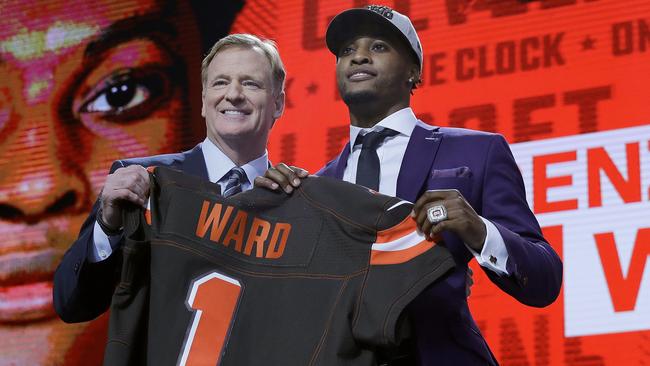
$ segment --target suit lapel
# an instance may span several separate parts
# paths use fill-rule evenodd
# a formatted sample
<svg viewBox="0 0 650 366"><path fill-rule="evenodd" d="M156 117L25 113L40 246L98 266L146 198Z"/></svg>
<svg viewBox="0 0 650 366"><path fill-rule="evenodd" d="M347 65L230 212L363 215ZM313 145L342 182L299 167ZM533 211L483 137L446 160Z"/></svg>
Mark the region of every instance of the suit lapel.
<svg viewBox="0 0 650 366"><path fill-rule="evenodd" d="M437 153L443 137L439 129L429 130L419 126L416 126L408 143L399 173L397 184L397 196L403 199L413 202L417 199L426 181Z"/></svg>
<svg viewBox="0 0 650 366"><path fill-rule="evenodd" d="M202 178L207 181L209 178L206 165L201 146L201 144L198 144L192 149L183 153L184 157L182 164L181 170L189 174Z"/></svg>
<svg viewBox="0 0 650 366"><path fill-rule="evenodd" d="M342 151L334 161L330 164L329 164L321 170L319 175L324 176L333 177L342 180L344 171L347 165L347 161L349 157L350 153L350 145L348 141L344 146Z"/></svg>

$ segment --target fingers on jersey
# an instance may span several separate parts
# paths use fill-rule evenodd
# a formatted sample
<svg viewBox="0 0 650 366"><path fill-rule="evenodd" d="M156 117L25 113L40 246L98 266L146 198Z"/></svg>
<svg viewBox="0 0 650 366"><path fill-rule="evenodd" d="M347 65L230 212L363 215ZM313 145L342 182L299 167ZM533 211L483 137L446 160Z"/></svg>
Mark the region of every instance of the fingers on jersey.
<svg viewBox="0 0 650 366"><path fill-rule="evenodd" d="M425 192L414 205L414 214L419 228L428 238L432 238L444 231L450 231L459 236L464 243L471 247L475 251L480 252L483 246L487 233L485 225L480 217L462 195L459 191L455 190L433 190ZM447 219L433 225L427 218L427 210L437 205L442 205L446 208L447 214Z"/></svg>
<svg viewBox="0 0 650 366"><path fill-rule="evenodd" d="M115 201L127 201L144 206L145 200L148 196L149 192L149 175L146 169L138 165L132 165L117 170L108 176L102 194L102 202L111 203Z"/></svg>
<svg viewBox="0 0 650 366"><path fill-rule="evenodd" d="M463 228L467 223L466 209L469 205L462 196L458 190L453 189L451 190L431 190L424 193L416 202L413 209L418 227L427 237L430 240L445 230L449 230L457 232ZM438 205L445 206L447 213L447 219L434 225L427 217L427 213L428 209Z"/></svg>
<svg viewBox="0 0 650 366"><path fill-rule="evenodd" d="M416 215L429 203L436 201L441 201L450 199L455 198L462 197L461 193L455 189L450 189L446 190L428 190L418 198L414 205L413 210ZM450 207L445 207L448 209ZM426 207L425 210L426 213Z"/></svg>
<svg viewBox="0 0 650 366"><path fill-rule="evenodd" d="M272 180L263 176L257 176L254 180L254 186L256 187L260 187L275 191L279 188L279 185Z"/></svg>
<svg viewBox="0 0 650 366"><path fill-rule="evenodd" d="M263 179L255 179L256 186L262 186L274 190L278 187L273 185L276 184L283 188L286 193L290 193L301 184L301 178L306 178L308 174L307 170L294 166L290 167L283 163L279 163L274 167L270 167L265 173Z"/></svg>

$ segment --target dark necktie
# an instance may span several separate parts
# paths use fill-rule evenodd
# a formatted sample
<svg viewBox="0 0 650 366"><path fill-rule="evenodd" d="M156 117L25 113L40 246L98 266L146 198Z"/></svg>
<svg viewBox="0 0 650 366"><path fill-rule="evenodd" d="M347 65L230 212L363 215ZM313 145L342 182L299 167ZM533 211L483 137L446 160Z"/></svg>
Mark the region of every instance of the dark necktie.
<svg viewBox="0 0 650 366"><path fill-rule="evenodd" d="M242 192L242 183L248 180L245 172L242 168L238 167L234 167L229 171L228 175L228 179L224 190L222 196L227 197Z"/></svg>
<svg viewBox="0 0 650 366"><path fill-rule="evenodd" d="M362 136L358 135L355 145L361 143L362 147L358 162L356 178L356 184L362 185L373 190L378 191L379 187L380 171L380 164L376 149L383 142L385 138L397 135L399 132L386 128L378 132L376 131L370 132Z"/></svg>

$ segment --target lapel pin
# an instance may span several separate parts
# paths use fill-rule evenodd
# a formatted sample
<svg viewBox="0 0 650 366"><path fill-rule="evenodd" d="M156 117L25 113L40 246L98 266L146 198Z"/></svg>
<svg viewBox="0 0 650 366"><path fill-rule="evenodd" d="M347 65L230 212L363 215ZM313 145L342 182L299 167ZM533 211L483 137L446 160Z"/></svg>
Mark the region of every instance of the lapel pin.
<svg viewBox="0 0 650 366"><path fill-rule="evenodd" d="M438 141L440 138L438 133L432 131L431 136L427 137L425 137L425 140L429 140Z"/></svg>

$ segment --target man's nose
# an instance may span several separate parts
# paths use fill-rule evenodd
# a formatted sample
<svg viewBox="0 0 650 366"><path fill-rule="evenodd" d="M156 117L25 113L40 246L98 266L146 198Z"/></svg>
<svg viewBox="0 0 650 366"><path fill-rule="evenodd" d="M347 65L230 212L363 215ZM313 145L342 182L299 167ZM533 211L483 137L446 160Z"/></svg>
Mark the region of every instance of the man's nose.
<svg viewBox="0 0 650 366"><path fill-rule="evenodd" d="M65 130L72 127L55 121L49 106L35 106L29 109L21 109L13 112L8 122L0 133L5 135L0 144L0 220L19 221L30 223L35 223L47 217L84 211L90 204L90 185L83 172L82 168L75 163L81 153L76 149L81 144L73 137L78 135Z"/></svg>
<svg viewBox="0 0 650 366"><path fill-rule="evenodd" d="M363 64L372 63L372 59L371 59L369 51L366 50L362 48L358 48L354 53L352 59L351 57L351 62L355 64Z"/></svg>
<svg viewBox="0 0 650 366"><path fill-rule="evenodd" d="M228 85L225 96L226 100L233 104L236 104L240 102L244 99L243 89L243 85L237 82L233 82Z"/></svg>

